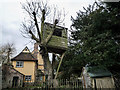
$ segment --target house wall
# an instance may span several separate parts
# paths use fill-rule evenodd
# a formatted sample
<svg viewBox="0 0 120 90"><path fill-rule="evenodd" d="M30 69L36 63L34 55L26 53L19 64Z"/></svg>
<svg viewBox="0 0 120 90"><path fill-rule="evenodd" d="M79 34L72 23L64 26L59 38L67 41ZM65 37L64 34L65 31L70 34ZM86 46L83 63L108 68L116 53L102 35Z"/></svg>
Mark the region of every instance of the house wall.
<svg viewBox="0 0 120 90"><path fill-rule="evenodd" d="M44 62L40 53L39 52L37 56L38 62L38 69L40 69L44 74Z"/></svg>
<svg viewBox="0 0 120 90"><path fill-rule="evenodd" d="M44 74L44 62L40 53L39 52L37 56L38 62L38 69L40 69ZM42 76L42 81L45 81L45 76Z"/></svg>
<svg viewBox="0 0 120 90"><path fill-rule="evenodd" d="M38 61L38 65L44 65L44 63L41 55L38 53L37 57ZM38 69L44 69L44 66L40 66L42 67L38 67Z"/></svg>
<svg viewBox="0 0 120 90"><path fill-rule="evenodd" d="M37 64L33 61L24 61L23 67L16 67L16 61L13 61L12 63L15 69L22 73L22 74L27 75L33 75L31 77L31 81L34 82L35 80L35 69L36 71L35 64Z"/></svg>

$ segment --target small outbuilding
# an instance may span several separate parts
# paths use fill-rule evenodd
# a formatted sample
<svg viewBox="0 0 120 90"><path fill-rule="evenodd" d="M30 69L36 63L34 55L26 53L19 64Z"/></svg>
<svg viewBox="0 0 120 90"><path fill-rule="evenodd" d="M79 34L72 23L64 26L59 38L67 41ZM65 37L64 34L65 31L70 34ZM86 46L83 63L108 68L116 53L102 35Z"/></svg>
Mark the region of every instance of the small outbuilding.
<svg viewBox="0 0 120 90"><path fill-rule="evenodd" d="M2 67L2 88L6 88L17 87L22 87L23 85L23 79L24 75L18 71L14 69L12 65L3 64Z"/></svg>
<svg viewBox="0 0 120 90"><path fill-rule="evenodd" d="M100 88L115 88L114 81L111 71L110 73L106 68L94 66L85 66L87 67L83 67L81 76L83 88L97 88L95 89Z"/></svg>

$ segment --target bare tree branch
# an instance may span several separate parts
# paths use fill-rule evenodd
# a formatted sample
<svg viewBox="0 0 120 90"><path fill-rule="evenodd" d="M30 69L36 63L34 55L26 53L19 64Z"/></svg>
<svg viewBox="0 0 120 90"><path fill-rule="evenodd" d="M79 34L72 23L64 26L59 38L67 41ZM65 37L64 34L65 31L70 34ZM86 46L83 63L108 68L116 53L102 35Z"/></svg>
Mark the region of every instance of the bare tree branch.
<svg viewBox="0 0 120 90"><path fill-rule="evenodd" d="M35 12L31 13L34 15L34 19L35 25L37 29L37 32L39 37L39 41L41 44L41 38L40 31L37 19L36 17L36 13Z"/></svg>
<svg viewBox="0 0 120 90"><path fill-rule="evenodd" d="M36 37L32 32L30 29L29 33L30 33L32 37L31 38L37 42L39 42L39 39L37 38Z"/></svg>

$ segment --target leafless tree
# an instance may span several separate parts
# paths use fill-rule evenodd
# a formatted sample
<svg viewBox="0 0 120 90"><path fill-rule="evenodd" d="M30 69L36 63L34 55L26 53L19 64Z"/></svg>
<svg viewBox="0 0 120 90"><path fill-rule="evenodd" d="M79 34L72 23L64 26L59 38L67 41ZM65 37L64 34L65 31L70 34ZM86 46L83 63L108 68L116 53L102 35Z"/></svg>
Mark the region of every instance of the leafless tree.
<svg viewBox="0 0 120 90"><path fill-rule="evenodd" d="M53 70L52 66L53 66L50 61L49 59L48 52L46 46L47 43L51 37L57 24L59 24L63 22L65 18L65 14L66 15L64 10L63 9L63 14L61 10L57 10L57 7L50 7L48 4L48 2L44 2L42 1L38 2L34 0L34 1L27 2L29 1L25 2L27 3L22 4L22 7L26 13L27 17L25 17L25 21L22 24L22 28L23 28L21 32L24 37L31 38L31 39L37 41L35 42L39 43L40 51L42 55L42 57L44 61L45 69L45 73L48 74L48 81L54 78L52 78L53 73L52 68ZM53 21L53 28L49 36L43 41L42 40L42 39L44 24L45 21L49 22L51 18L49 17L52 17ZM53 60L55 61L54 58Z"/></svg>
<svg viewBox="0 0 120 90"><path fill-rule="evenodd" d="M13 43L9 43L2 45L0 48L0 56L3 57L1 56L6 57L8 58L6 59L8 64L9 62L10 64L10 59L12 56L16 51L15 47ZM6 61L1 61L4 62Z"/></svg>

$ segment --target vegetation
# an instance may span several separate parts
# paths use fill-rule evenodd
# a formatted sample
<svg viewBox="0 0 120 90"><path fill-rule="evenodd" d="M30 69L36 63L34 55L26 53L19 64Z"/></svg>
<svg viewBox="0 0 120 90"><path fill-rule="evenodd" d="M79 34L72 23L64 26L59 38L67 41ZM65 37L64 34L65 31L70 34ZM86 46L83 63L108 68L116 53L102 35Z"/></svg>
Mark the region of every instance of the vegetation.
<svg viewBox="0 0 120 90"><path fill-rule="evenodd" d="M106 3L98 2L100 3L95 2L93 5L89 5L89 7L83 9L85 10L77 12L77 14L76 18L71 17L72 22L71 29L71 33L69 43L69 48L65 57L62 64L61 71L62 72L63 70L63 77L67 77L67 78L74 74L75 75L80 75L80 72L83 66L87 65L86 64L90 65L103 66L108 68L109 70L110 68L115 69L116 66L118 71L120 67L120 32L120 3L116 2L118 3L113 2L111 3Z"/></svg>
<svg viewBox="0 0 120 90"><path fill-rule="evenodd" d="M8 43L6 44L5 44L1 46L0 47L0 57L1 59L0 60L2 60L2 63L10 63L10 59L12 56L16 51L16 49L13 43Z"/></svg>

